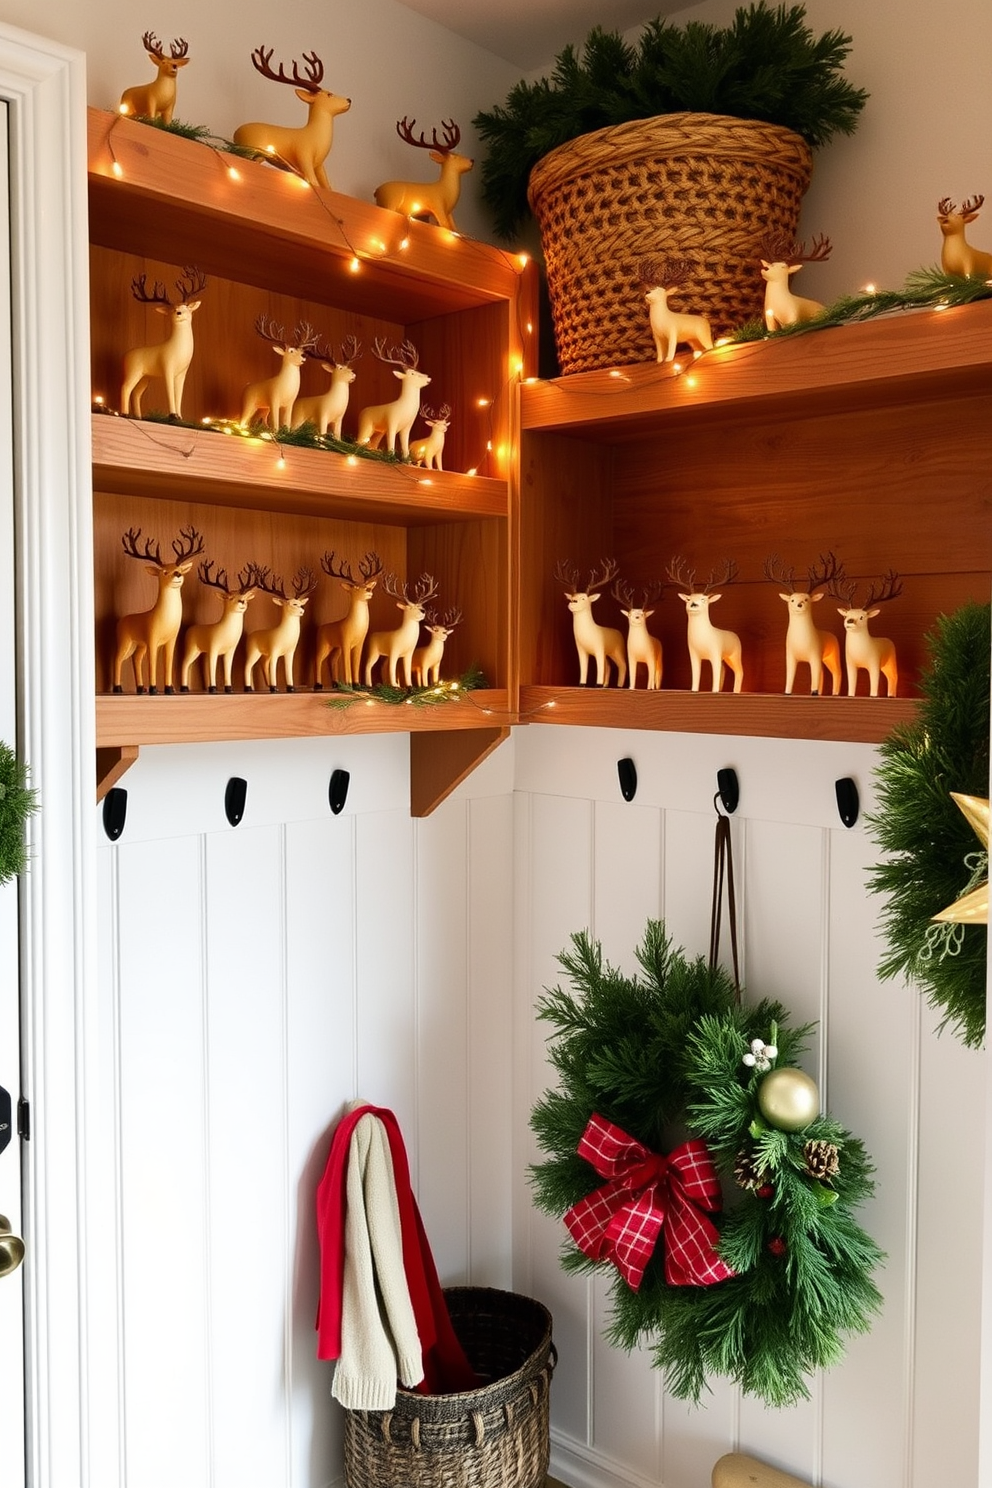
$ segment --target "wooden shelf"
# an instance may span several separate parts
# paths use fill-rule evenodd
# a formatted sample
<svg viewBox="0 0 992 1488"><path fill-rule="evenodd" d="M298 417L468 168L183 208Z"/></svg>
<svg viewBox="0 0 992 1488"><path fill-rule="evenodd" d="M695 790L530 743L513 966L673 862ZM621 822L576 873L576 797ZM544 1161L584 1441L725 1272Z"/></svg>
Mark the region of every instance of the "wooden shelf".
<svg viewBox="0 0 992 1488"><path fill-rule="evenodd" d="M332 517L409 526L507 515L507 482L452 472L428 472L408 465L355 457L353 461L335 452L288 446L275 447L271 441L233 436L164 423L93 414L92 425L94 489L110 493L174 500L180 487L189 500L205 504L316 517Z"/></svg>
<svg viewBox="0 0 992 1488"><path fill-rule="evenodd" d="M895 698L782 696L634 689L575 687L560 688L528 685L520 690L520 719L543 724L740 735L876 743L883 741L896 725L909 722L916 716L917 704L911 699Z"/></svg>

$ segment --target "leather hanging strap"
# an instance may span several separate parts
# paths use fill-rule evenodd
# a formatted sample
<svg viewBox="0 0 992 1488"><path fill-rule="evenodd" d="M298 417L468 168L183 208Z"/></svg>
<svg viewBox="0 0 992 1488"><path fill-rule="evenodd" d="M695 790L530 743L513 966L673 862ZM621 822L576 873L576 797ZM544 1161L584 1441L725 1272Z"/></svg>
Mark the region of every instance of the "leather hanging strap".
<svg viewBox="0 0 992 1488"><path fill-rule="evenodd" d="M736 1001L740 1001L741 991L739 969L737 914L732 848L729 817L717 811L715 843L713 889L710 934L709 969L715 972L719 963L719 948L721 929L724 882L727 890L727 902L733 973Z"/></svg>

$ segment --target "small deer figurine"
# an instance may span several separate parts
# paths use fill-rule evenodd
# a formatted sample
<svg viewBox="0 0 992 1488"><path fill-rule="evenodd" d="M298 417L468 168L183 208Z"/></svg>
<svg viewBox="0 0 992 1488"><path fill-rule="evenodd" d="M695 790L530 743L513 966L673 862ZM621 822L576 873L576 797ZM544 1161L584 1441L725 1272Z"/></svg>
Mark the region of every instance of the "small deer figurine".
<svg viewBox="0 0 992 1488"><path fill-rule="evenodd" d="M442 458L446 432L450 426L451 405L444 404L437 413L427 406L422 408L422 416L431 430L430 434L424 438L413 442L410 446L410 459L413 464L428 469L443 470Z"/></svg>
<svg viewBox="0 0 992 1488"><path fill-rule="evenodd" d="M315 661L315 688L321 691L324 665L328 664L330 681L342 680L349 686L359 683L361 653L369 626L369 604L383 570L383 565L377 554L370 550L359 562L360 578L356 579L349 564L342 561L335 567L333 549L322 556L321 565L325 573L338 580L348 596L349 606L345 616L320 626L317 631Z"/></svg>
<svg viewBox="0 0 992 1488"><path fill-rule="evenodd" d="M169 57L165 55L163 46L152 31L143 34L142 41L150 60L157 68L156 78L150 83L125 89L121 96L118 111L123 115L151 119L159 119L166 124L172 121L176 98L178 70L189 63L188 44L182 37L171 41Z"/></svg>
<svg viewBox="0 0 992 1488"><path fill-rule="evenodd" d="M275 627L254 631L248 637L246 645L245 676L245 691L252 691L252 675L258 660L263 659L270 692L277 692L278 661L283 661L287 692L294 692L294 659L299 640L304 609L317 585L317 580L310 569L301 566L294 579L292 595L287 595L281 578L270 576L269 568L255 568L253 578L256 587L268 594L283 612Z"/></svg>
<svg viewBox="0 0 992 1488"><path fill-rule="evenodd" d="M318 342L314 346L314 356L331 379L330 385L322 394L297 398L293 407L291 427L295 429L306 423L313 423L321 435L331 434L337 440L341 440L343 421L348 405L351 388L356 376L353 364L362 354L361 344L353 334L344 339L335 358L328 345Z"/></svg>
<svg viewBox="0 0 992 1488"><path fill-rule="evenodd" d="M181 589L186 575L192 567L192 561L204 548L204 537L192 526L180 528L179 536L172 543L176 561L168 563L162 557L159 545L146 538L143 550L138 547L141 529L128 529L121 539L126 555L146 562L147 571L157 579L158 597L150 610L121 617L116 626L116 649L113 672L113 692L122 692L121 678L123 663L132 656L137 693L143 693L146 665L149 694L156 694L159 656L163 659L164 693L173 694L173 670L175 646L182 619Z"/></svg>
<svg viewBox="0 0 992 1488"><path fill-rule="evenodd" d="M628 621L627 658L630 690L637 686L638 667L643 664L646 672L646 686L649 691L661 688L662 670L662 645L660 640L648 632L647 622L655 612L648 605L660 600L663 586L657 585L644 590L641 606L635 605L632 585L616 580L612 593L622 607L621 612Z"/></svg>
<svg viewBox="0 0 992 1488"><path fill-rule="evenodd" d="M425 184L399 180L383 183L374 191L374 199L379 206L400 213L408 218L434 218L438 225L451 230L455 229L453 213L459 199L462 175L473 168L474 160L455 151L461 137L460 128L451 120L442 120L443 138L439 141L436 129L432 130L432 140L427 141L422 130L418 140L413 136L416 120L404 118L395 125L400 138L412 146L429 150L430 159L441 168L438 181Z"/></svg>
<svg viewBox="0 0 992 1488"><path fill-rule="evenodd" d="M836 636L815 626L811 606L823 599L830 590L828 586L843 577L843 569L832 552L820 556L819 565L808 568L808 585L803 589L796 581L794 568L786 569L777 555L771 555L764 563L764 576L779 588L779 597L788 605L788 626L786 638L786 695L791 695L798 665L809 665L811 696L821 694L824 668L831 677L833 695L839 694L841 685L840 647Z"/></svg>
<svg viewBox="0 0 992 1488"><path fill-rule="evenodd" d="M262 338L271 342L274 350L281 360L280 369L273 377L249 384L243 391L240 424L246 429L256 413L265 410L268 416L266 422L273 431L290 426L300 383L300 369L306 360L306 355L316 344L317 336L309 323L297 324L291 341L286 338L283 326L276 324L260 313L255 322L255 329Z"/></svg>
<svg viewBox="0 0 992 1488"><path fill-rule="evenodd" d="M862 608L854 605L857 580L833 584L830 589L834 597L846 600L846 607L838 607L838 613L843 617L845 633L845 652L848 696L856 695L858 672L864 669L868 674L870 696L878 697L880 676L885 675L888 698L897 695L898 672L895 646L891 639L870 636L867 623L879 613L878 606L898 597L902 590L898 574L892 569L870 585Z"/></svg>
<svg viewBox="0 0 992 1488"><path fill-rule="evenodd" d="M601 597L600 590L616 577L618 566L614 560L604 560L601 573L591 572L585 588L579 588L579 570L559 561L553 577L565 587L565 595L573 622L573 635L579 659L580 685L586 684L590 657L596 661L596 685L608 686L610 678L610 662L617 668L617 686L623 687L627 672L627 650L625 641L619 630L599 625L593 618L592 606Z"/></svg>
<svg viewBox="0 0 992 1488"><path fill-rule="evenodd" d="M965 226L975 220L984 201L984 195L978 195L963 201L959 209L949 198L941 199L938 205L938 221L942 235L941 265L946 274L970 278L987 278L992 275L992 254L972 247L965 239Z"/></svg>
<svg viewBox="0 0 992 1488"><path fill-rule="evenodd" d="M765 257L761 259L761 275L765 282L764 315L766 328L769 332L791 325L811 320L823 312L824 306L819 302L795 295L790 288L790 278L806 263L826 261L833 247L828 239L822 235L814 238L808 254L804 243L788 243L781 239L768 242L764 248Z"/></svg>
<svg viewBox="0 0 992 1488"><path fill-rule="evenodd" d="M411 597L406 583L400 588L397 576L389 573L383 581L384 591L392 596L402 613L400 626L392 630L375 632L369 636L365 667L365 685L371 685L373 668L380 657L390 686L402 685L408 687L412 686L412 658L418 641L421 622L425 619L427 602L437 595L437 586L432 576L426 573L421 576ZM400 674L403 679L401 684L397 679Z"/></svg>
<svg viewBox="0 0 992 1488"><path fill-rule="evenodd" d="M412 676L414 684L427 687L438 685L440 680L440 668L446 641L463 617L460 609L450 609L441 618L432 610L425 610L425 622L431 638L425 645L415 648L412 659Z"/></svg>
<svg viewBox="0 0 992 1488"><path fill-rule="evenodd" d="M124 356L120 412L140 418L142 394L149 381L157 377L164 380L169 413L172 418L181 418L185 378L193 356L194 344L192 318L202 301L191 297L200 294L206 285L206 277L194 266L187 266L175 284L180 296L179 302L173 305L164 286L156 280L151 295L147 290L147 277L144 273L132 279L132 293L139 302L152 305L157 312L170 318L169 334L162 343L130 349Z"/></svg>
<svg viewBox="0 0 992 1488"><path fill-rule="evenodd" d="M406 340L399 346L392 346L387 353L383 337L373 341L373 354L381 361L394 367L393 375L401 381L400 395L391 402L366 407L360 411L357 442L377 448L385 435L385 449L393 453L398 440L400 453L405 460L409 457L410 450L409 441L410 431L419 411L421 390L430 383L431 378L418 370L419 354L411 341Z"/></svg>
<svg viewBox="0 0 992 1488"><path fill-rule="evenodd" d="M324 65L315 52L303 53L306 71L302 76L294 58L292 77L286 76L282 64L275 73L270 65L274 49L259 46L252 53L252 62L258 72L267 79L294 87L298 98L309 107L305 126L289 128L263 123L250 123L239 126L234 133L234 142L265 155L298 174L312 186L330 187L324 164L332 144L334 118L350 109L352 100L323 90L320 86L324 75Z"/></svg>
<svg viewBox="0 0 992 1488"><path fill-rule="evenodd" d="M701 667L703 662L709 663L712 675L712 692L721 692L724 664L728 665L734 676L733 692L740 693L743 683L743 669L740 637L736 633L714 627L709 617L709 606L722 598L721 592L713 593L714 585L718 583L723 587L733 582L738 576L737 565L728 558L718 579L713 572L703 590L695 587L695 571L685 572L684 560L676 557L670 565L668 575L673 583L684 585L688 592L680 592L679 597L685 604L687 615L687 639L691 665L691 691L700 691Z"/></svg>
<svg viewBox="0 0 992 1488"><path fill-rule="evenodd" d="M232 693L232 670L234 655L243 633L244 617L248 605L256 593L254 565L250 564L238 574L236 586L228 585L226 569L221 569L213 576L213 560L202 560L198 567L198 575L202 584L217 589L223 597L223 610L220 618L215 622L193 625L187 630L180 672L180 692L187 693L192 665L201 654L205 659L205 671L208 693L217 693L217 663L223 659L224 693Z"/></svg>
<svg viewBox="0 0 992 1488"><path fill-rule="evenodd" d="M656 360L660 363L674 361L677 345L682 344L689 346L695 354L711 349L713 344L710 325L706 316L680 313L669 308L667 296L685 286L690 274L690 266L687 261L679 259L652 259L642 262L640 279L649 308L650 328L656 351Z"/></svg>

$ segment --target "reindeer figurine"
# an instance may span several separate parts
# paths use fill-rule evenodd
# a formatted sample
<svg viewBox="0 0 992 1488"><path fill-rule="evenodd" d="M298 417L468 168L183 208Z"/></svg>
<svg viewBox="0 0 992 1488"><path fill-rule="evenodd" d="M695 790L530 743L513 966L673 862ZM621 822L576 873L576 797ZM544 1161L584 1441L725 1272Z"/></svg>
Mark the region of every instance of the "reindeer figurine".
<svg viewBox="0 0 992 1488"><path fill-rule="evenodd" d="M648 632L647 622L655 612L646 606L660 600L663 588L660 584L644 590L641 606L635 606L633 587L618 580L614 583L612 594L622 607L620 612L628 621L627 656L630 689L636 688L638 667L644 665L646 673L646 686L649 691L661 688L662 670L662 645L660 640Z"/></svg>
<svg viewBox="0 0 992 1488"><path fill-rule="evenodd" d="M946 274L970 278L989 278L992 274L992 254L972 247L965 239L965 226L975 220L984 201L984 195L978 195L963 201L959 209L949 198L942 198L938 204L938 221L942 235L941 266Z"/></svg>
<svg viewBox="0 0 992 1488"><path fill-rule="evenodd" d="M440 667L446 642L463 617L460 609L450 609L441 618L432 610L425 610L425 622L431 638L427 643L414 651L412 659L412 676L414 684L426 687L437 686L440 681Z"/></svg>
<svg viewBox="0 0 992 1488"><path fill-rule="evenodd" d="M256 414L263 410L267 413L267 424L274 431L290 426L300 383L300 369L306 360L306 354L316 345L317 335L307 322L296 325L291 341L286 337L282 325L277 325L263 314L258 314L254 328L262 338L272 343L274 351L281 359L280 370L272 377L249 384L243 391L240 425L246 429Z"/></svg>
<svg viewBox="0 0 992 1488"><path fill-rule="evenodd" d="M206 277L196 268L188 265L175 283L180 295L179 303L173 304L164 286L156 280L151 295L147 289L147 277L144 273L132 279L132 294L140 303L151 304L156 311L170 318L169 334L163 342L131 349L124 356L120 412L140 418L142 394L149 381L157 377L164 381L170 418L181 419L185 379L194 351L192 318L202 301L191 297L200 294L206 285Z"/></svg>
<svg viewBox="0 0 992 1488"><path fill-rule="evenodd" d="M902 590L898 574L890 569L881 579L871 582L862 608L854 605L857 581L834 582L831 588L832 596L846 600L846 607L838 607L838 613L843 617L845 633L845 653L848 695L855 697L859 670L868 672L870 697L878 697L880 676L885 676L888 698L897 695L898 672L895 645L891 639L870 636L867 623L879 613L878 606L898 597Z"/></svg>
<svg viewBox="0 0 992 1488"><path fill-rule="evenodd" d="M226 569L221 569L213 576L213 560L202 560L198 567L198 575L202 584L217 589L223 597L222 615L216 622L193 625L187 630L180 672L180 691L187 694L192 665L200 655L204 655L207 690L212 694L217 692L217 664L223 659L224 693L232 693L232 670L234 654L243 634L244 616L250 602L257 592L255 585L255 566L250 564L238 573L236 587L228 584Z"/></svg>
<svg viewBox="0 0 992 1488"><path fill-rule="evenodd" d="M788 605L788 626L786 638L786 695L791 695L798 665L809 665L811 695L818 696L823 689L823 671L827 670L832 681L832 694L839 695L841 687L840 647L836 636L815 626L811 606L823 599L830 590L828 586L843 577L843 569L832 552L820 556L819 565L808 568L808 585L804 588L797 584L794 568L786 569L777 555L771 555L764 563L764 576L779 588L779 597Z"/></svg>
<svg viewBox="0 0 992 1488"><path fill-rule="evenodd" d="M790 279L805 263L822 262L829 257L832 247L829 239L822 235L814 238L808 254L804 243L788 242L782 239L772 240L765 244L761 261L761 277L765 281L764 314L766 329L771 332L784 327L813 320L824 311L824 306L819 302L795 295L790 288Z"/></svg>
<svg viewBox="0 0 992 1488"><path fill-rule="evenodd" d="M174 562L169 564L162 557L159 545L146 538L143 550L138 547L141 529L128 529L121 539L126 556L146 561L146 570L157 579L158 597L150 610L121 617L116 626L116 648L113 671L113 692L122 692L121 680L123 663L132 656L137 693L143 693L146 665L149 694L156 694L159 656L163 659L164 693L173 694L173 669L175 646L182 619L181 589L186 575L192 567L192 561L204 548L204 537L192 526L180 528L179 536L173 540Z"/></svg>
<svg viewBox="0 0 992 1488"><path fill-rule="evenodd" d="M686 260L669 258L660 260L650 258L641 264L640 280L649 308L650 328L656 351L656 360L660 363L673 361L679 344L688 345L696 355L712 348L713 342L709 321L705 316L675 312L668 306L668 295L685 286L690 274L690 265Z"/></svg>
<svg viewBox="0 0 992 1488"><path fill-rule="evenodd" d="M157 68L156 78L150 83L125 89L121 96L118 112L123 115L163 121L166 125L172 121L176 99L178 70L188 64L188 43L182 38L173 39L170 46L170 56L165 55L163 46L152 31L148 31L141 37L149 59Z"/></svg>
<svg viewBox="0 0 992 1488"><path fill-rule="evenodd" d="M704 589L695 588L695 571L685 572L684 560L680 557L670 563L668 575L673 583L685 586L687 592L680 592L679 597L685 604L687 615L687 639L691 665L691 691L700 691L701 667L703 662L709 663L712 675L712 692L721 692L724 664L728 665L734 676L733 692L740 693L743 682L743 669L740 637L732 631L715 628L709 617L709 606L722 598L721 592L711 592L718 582L723 588L738 577L737 565L731 559L726 559L723 572L718 579L713 571Z"/></svg>
<svg viewBox="0 0 992 1488"><path fill-rule="evenodd" d="M365 685L371 685L373 667L381 659L390 686L412 686L412 658L418 641L421 622L425 619L427 602L437 595L437 586L433 577L425 572L418 581L413 596L409 596L407 583L400 588L397 576L389 573L383 581L383 588L395 601L402 614L401 625L391 630L374 632L369 636L365 667ZM397 679L400 674L404 678L401 684Z"/></svg>
<svg viewBox="0 0 992 1488"><path fill-rule="evenodd" d="M309 107L305 126L289 128L263 123L250 123L239 126L233 136L235 143L264 155L301 176L312 187L330 188L324 164L332 144L334 118L350 109L352 100L321 89L325 67L316 52L302 53L307 70L302 76L294 58L292 77L287 77L281 64L275 73L270 65L274 49L259 46L251 55L254 67L264 78L294 87L298 98Z"/></svg>
<svg viewBox="0 0 992 1488"><path fill-rule="evenodd" d="M350 335L342 342L336 358L327 344L317 342L314 347L314 356L331 379L330 385L322 394L297 398L293 406L291 426L294 430L306 423L315 424L318 434L325 436L330 433L334 439L341 440L343 421L348 405L351 388L356 376L353 364L362 354L361 344L354 335Z"/></svg>
<svg viewBox="0 0 992 1488"><path fill-rule="evenodd" d="M406 340L399 346L393 346L386 352L384 338L376 338L372 345L373 354L382 362L393 367L393 375L401 381L400 395L391 402L366 407L360 411L357 442L377 448L385 435L385 450L393 452L398 440L401 456L408 460L410 452L409 438L411 429L419 411L421 390L430 383L431 378L418 370L419 354L411 341Z"/></svg>
<svg viewBox="0 0 992 1488"><path fill-rule="evenodd" d="M422 407L421 415L432 431L424 438L413 442L410 446L410 459L413 464L429 469L443 470L442 458L446 432L450 426L451 405L444 404L437 413L427 406Z"/></svg>
<svg viewBox="0 0 992 1488"><path fill-rule="evenodd" d="M459 198L461 187L461 176L473 168L474 160L455 152L461 138L460 128L451 120L442 120L443 138L439 141L436 129L432 130L432 140L427 141L422 130L418 140L413 136L416 120L404 118L395 125L400 138L413 147L427 149L431 160L441 168L438 181L425 184L399 180L383 183L374 191L374 200L381 207L400 213L408 218L434 218L440 227L455 230L453 214Z"/></svg>
<svg viewBox="0 0 992 1488"><path fill-rule="evenodd" d="M331 682L341 680L350 686L359 683L361 654L369 625L369 604L383 570L383 565L377 554L370 549L359 562L360 578L356 579L349 564L342 561L335 568L334 551L330 550L322 556L321 565L325 573L338 580L348 596L349 606L345 616L320 626L317 631L315 661L315 689L322 690L322 672L327 662Z"/></svg>
<svg viewBox="0 0 992 1488"><path fill-rule="evenodd" d="M592 606L601 596L600 590L616 578L618 566L614 560L604 560L601 573L591 572L585 588L579 588L579 570L559 561L553 577L565 587L565 595L573 622L573 635L579 659L580 686L586 683L590 658L596 661L596 685L608 686L610 678L610 662L616 667L618 687L624 686L627 672L627 650L625 641L619 630L599 625L593 618Z"/></svg>
<svg viewBox="0 0 992 1488"><path fill-rule="evenodd" d="M255 586L268 594L283 612L275 627L253 631L247 638L245 668L245 691L252 691L252 675L257 662L263 658L270 693L278 691L277 678L279 660L283 662L287 692L294 692L294 659L299 640L303 613L310 597L316 588L317 581L310 568L300 567L294 579L292 596L286 594L282 579L270 575L269 569L255 567L253 577Z"/></svg>

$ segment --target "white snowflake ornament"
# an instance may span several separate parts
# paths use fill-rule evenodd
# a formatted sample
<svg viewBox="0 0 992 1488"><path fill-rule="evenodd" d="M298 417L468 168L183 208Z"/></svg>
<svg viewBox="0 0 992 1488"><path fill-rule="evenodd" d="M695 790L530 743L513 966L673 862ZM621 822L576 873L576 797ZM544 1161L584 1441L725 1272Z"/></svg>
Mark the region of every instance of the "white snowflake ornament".
<svg viewBox="0 0 992 1488"><path fill-rule="evenodd" d="M777 1046L773 1043L766 1044L759 1037L751 1041L750 1050L742 1056L742 1061L745 1066L757 1069L758 1072L763 1073L769 1070L778 1053Z"/></svg>

